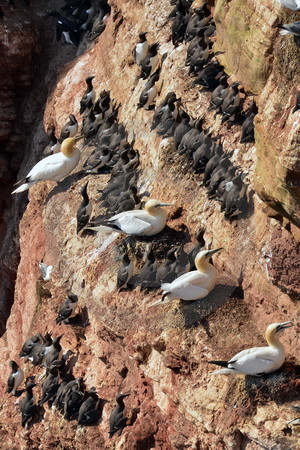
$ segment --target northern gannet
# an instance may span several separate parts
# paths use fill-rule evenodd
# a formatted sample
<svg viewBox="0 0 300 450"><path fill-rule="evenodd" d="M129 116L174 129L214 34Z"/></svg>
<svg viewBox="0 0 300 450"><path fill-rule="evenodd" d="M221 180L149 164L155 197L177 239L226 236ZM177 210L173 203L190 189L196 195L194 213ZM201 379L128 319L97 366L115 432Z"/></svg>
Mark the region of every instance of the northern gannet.
<svg viewBox="0 0 300 450"><path fill-rule="evenodd" d="M64 140L61 145L61 152L48 156L37 163L31 170L26 177L14 184L17 185L22 184L18 188L13 191L12 194L22 192L28 189L32 186L40 181L47 180L58 181L64 178L72 172L78 164L80 157L80 151L75 145L77 138L72 137Z"/></svg>
<svg viewBox="0 0 300 450"><path fill-rule="evenodd" d="M153 236L159 233L165 227L167 216L167 211L161 207L166 206L172 206L169 204L160 202L159 200L152 199L147 201L143 210L134 210L122 212L100 223L99 225L87 227L87 228L98 231L105 227L110 228L118 232L138 236Z"/></svg>
<svg viewBox="0 0 300 450"><path fill-rule="evenodd" d="M112 412L110 416L110 425L109 438L110 438L117 432L121 432L122 430L126 425L126 421L127 421L126 417L124 417L124 413L125 405L123 399L129 395L131 394L119 394L116 396L116 400L117 404L115 408Z"/></svg>
<svg viewBox="0 0 300 450"><path fill-rule="evenodd" d="M285 358L285 350L283 345L279 339L280 334L287 328L294 326L292 321L281 323L273 323L268 326L265 333L265 337L269 346L267 347L256 347L244 350L235 355L228 361L207 361L210 363L218 365L226 368L212 372L212 374L242 374L260 376L274 371L280 368L284 362Z"/></svg>
<svg viewBox="0 0 300 450"><path fill-rule="evenodd" d="M21 384L22 383L24 378L24 374L22 368L20 368L16 362L12 360L12 361L8 362L12 370L9 376L7 383L7 392L10 393L15 396L18 388Z"/></svg>
<svg viewBox="0 0 300 450"><path fill-rule="evenodd" d="M221 250L222 248L211 250L203 250L198 253L195 259L196 270L185 273L177 278L171 283L163 283L160 288L164 291L161 299L151 304L150 306L161 304L164 304L174 299L179 299L188 301L201 299L207 296L210 291L214 288L217 276L217 272L213 265L208 262L209 258L215 253Z"/></svg>

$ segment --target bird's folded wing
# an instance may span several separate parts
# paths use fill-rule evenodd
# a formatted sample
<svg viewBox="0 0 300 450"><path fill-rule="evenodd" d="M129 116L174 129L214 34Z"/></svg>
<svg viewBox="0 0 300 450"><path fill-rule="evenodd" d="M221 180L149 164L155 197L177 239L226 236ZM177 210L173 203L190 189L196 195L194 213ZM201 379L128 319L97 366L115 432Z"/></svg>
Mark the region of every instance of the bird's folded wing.
<svg viewBox="0 0 300 450"><path fill-rule="evenodd" d="M255 375L256 374L261 374L270 371L274 365L274 360L260 357L257 353L252 354L250 353L243 357L236 360L236 362L227 364L229 368L233 368L242 372ZM231 359L235 360L235 357Z"/></svg>
<svg viewBox="0 0 300 450"><path fill-rule="evenodd" d="M54 175L56 178L59 172L64 172L65 166L67 162L62 160L60 153L50 156L38 162L32 169L29 173L27 177L31 180L38 180L51 179ZM57 158L51 158L53 157L57 156Z"/></svg>
<svg viewBox="0 0 300 450"><path fill-rule="evenodd" d="M181 286L177 286L174 290L172 287L171 293L179 299L188 300L186 301L193 300L194 300L202 298L208 295L208 290L199 286L190 284L185 284Z"/></svg>
<svg viewBox="0 0 300 450"><path fill-rule="evenodd" d="M151 230L152 226L153 225L149 223L141 218L131 215L128 214L112 222L119 226L121 230L128 234L144 235L146 233Z"/></svg>

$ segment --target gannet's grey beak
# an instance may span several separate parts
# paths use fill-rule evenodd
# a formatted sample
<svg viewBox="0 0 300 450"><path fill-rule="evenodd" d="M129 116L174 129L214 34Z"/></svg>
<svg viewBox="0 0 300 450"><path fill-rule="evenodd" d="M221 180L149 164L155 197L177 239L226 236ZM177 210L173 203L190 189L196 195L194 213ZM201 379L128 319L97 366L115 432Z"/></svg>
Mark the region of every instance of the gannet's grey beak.
<svg viewBox="0 0 300 450"><path fill-rule="evenodd" d="M162 206L173 206L173 204L164 203L160 203L157 205L161 207Z"/></svg>
<svg viewBox="0 0 300 450"><path fill-rule="evenodd" d="M209 250L206 256L206 257L210 257L214 254L223 249L224 248L216 248L218 249Z"/></svg>
<svg viewBox="0 0 300 450"><path fill-rule="evenodd" d="M80 136L75 137L75 140L76 142L81 139L84 138L84 135L80 135Z"/></svg>
<svg viewBox="0 0 300 450"><path fill-rule="evenodd" d="M294 323L293 321L286 321L288 322L280 323L281 324L277 327L277 331L285 329L296 325Z"/></svg>

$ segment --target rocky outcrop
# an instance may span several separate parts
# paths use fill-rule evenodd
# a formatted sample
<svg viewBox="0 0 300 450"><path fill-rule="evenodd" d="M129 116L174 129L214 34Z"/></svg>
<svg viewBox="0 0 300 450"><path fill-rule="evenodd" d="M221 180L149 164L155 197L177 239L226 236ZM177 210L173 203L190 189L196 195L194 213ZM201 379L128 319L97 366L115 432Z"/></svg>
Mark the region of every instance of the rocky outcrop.
<svg viewBox="0 0 300 450"><path fill-rule="evenodd" d="M293 171L297 167L296 146L296 129L291 111L294 86L290 77L285 84L274 81L286 75L279 68L280 39L273 27L281 10L277 6L271 9L269 2L246 1L216 2L217 48L226 52L220 58L230 76L242 83L246 90L256 94L259 112L256 122L256 144L240 144L241 128L237 123L230 127L208 110L210 95L193 86L185 68L186 44L174 48L171 42L168 15L172 8L168 1L122 2L117 0L112 3L113 11L101 36L93 43L82 43L78 50L55 43L50 53L52 57L40 87L48 94L43 119L40 110L30 153L26 154L20 175L41 156L45 143L45 132L54 124L59 131L72 111L79 120L79 105L87 76L95 75L94 83L97 93L106 88L116 103L121 105L118 118L135 139L135 147L140 153L139 191L173 204L169 214L168 228L154 247L160 260L171 246L186 237L186 225L193 243L202 228L206 246L225 248L213 260L219 274L217 285L206 299L190 303L173 302L164 306L149 308L149 304L159 298L160 290L142 291L138 287L133 290L118 292L115 285L123 238L113 233L76 235L76 213L80 200L80 189L89 179L89 195L93 200L95 216L99 213L98 190L104 188L110 175L104 174L83 176L81 166L60 185L45 181L31 188L27 207L20 222L20 255L13 306L0 342L2 354L0 387L3 394L9 359L17 359L21 346L27 337L38 332L52 331L54 336L63 335L61 342L64 352L73 351L69 361L75 377L82 376L86 387L95 386L104 403L102 420L98 426L80 429L44 404L37 421L27 432L22 429L14 398L2 394L0 415L2 424L0 435L7 448L14 448L16 442L23 448L50 448L55 445L67 448L169 449L178 448L298 448L298 430L285 424L294 417L289 408L299 397L298 328L287 329L282 339L287 351L287 361L281 371L264 378L212 376L207 360L226 359L246 347L265 345L263 334L268 323L299 319L298 293L299 231L284 215L297 222L296 187L284 191L282 170L293 159ZM163 59L159 102L173 89L193 118L205 115L205 128L221 135L225 150L234 150L233 162L240 165L247 174L249 208L245 216L234 221L226 221L216 201L208 198L200 176L191 171L187 160L175 151L172 139L162 139L150 130L153 112L135 109L145 82L137 80L138 68L132 63L131 52L141 30L149 30L148 41L161 43L159 52ZM55 325L56 311L70 290L78 295L80 308L86 319L80 326ZM108 439L108 421L118 392L131 392L125 401L128 424L121 435ZM135 242L129 249L138 272L146 242ZM45 282L40 278L37 262L41 260L54 266L51 281ZM41 374L41 370L25 362L25 376ZM240 28L242 56L237 64L237 32ZM88 146L82 146L82 164L90 152ZM257 30L257 35L243 32L250 26ZM278 149L267 156L267 149L275 144ZM237 12L243 17L243 23L237 22ZM41 390L38 386L34 392L38 399ZM25 193L15 202L24 202ZM278 104L287 105L280 113ZM268 170L277 167L276 176ZM281 151L283 142L287 143L285 151ZM247 58L256 64L246 64Z"/></svg>

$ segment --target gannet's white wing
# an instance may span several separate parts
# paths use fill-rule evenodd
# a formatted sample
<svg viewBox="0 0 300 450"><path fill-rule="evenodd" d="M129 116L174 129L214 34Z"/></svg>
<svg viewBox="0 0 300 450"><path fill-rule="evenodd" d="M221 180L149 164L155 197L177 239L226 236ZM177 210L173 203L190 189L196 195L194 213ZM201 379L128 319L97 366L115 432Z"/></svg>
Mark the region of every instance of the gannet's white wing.
<svg viewBox="0 0 300 450"><path fill-rule="evenodd" d="M275 364L274 357L276 355L272 355L272 349L264 347L259 348L248 349L247 353L241 352L231 359L228 365L228 368L232 368L238 371L243 373L255 375L260 374L271 371Z"/></svg>
<svg viewBox="0 0 300 450"><path fill-rule="evenodd" d="M116 216L107 222L117 225L121 230L127 234L136 235L142 235L150 231L153 225L146 220L145 215L139 214L137 213L142 213L145 211L132 211L133 214L124 214L120 213L119 217Z"/></svg>
<svg viewBox="0 0 300 450"><path fill-rule="evenodd" d="M161 289L165 291L172 291L172 292L179 287L186 286L184 285L190 284L197 285L202 284L207 280L208 276L207 274L197 271L199 270L193 270L195 271L188 272L180 276L174 280L170 283L164 283L161 285Z"/></svg>
<svg viewBox="0 0 300 450"><path fill-rule="evenodd" d="M38 162L31 170L28 174L26 178L30 178L30 181L41 180L48 180L58 176L62 173L62 175L65 171L66 167L69 167L70 161L67 160L62 153L58 153L49 156Z"/></svg>

